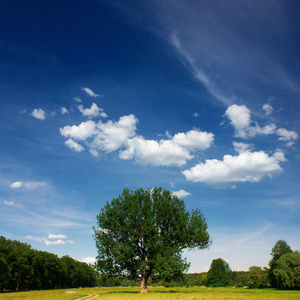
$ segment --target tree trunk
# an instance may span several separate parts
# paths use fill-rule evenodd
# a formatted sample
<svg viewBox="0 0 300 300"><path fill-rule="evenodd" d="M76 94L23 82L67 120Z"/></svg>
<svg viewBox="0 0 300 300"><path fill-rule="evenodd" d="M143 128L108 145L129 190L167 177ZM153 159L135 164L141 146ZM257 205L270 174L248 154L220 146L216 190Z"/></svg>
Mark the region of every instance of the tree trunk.
<svg viewBox="0 0 300 300"><path fill-rule="evenodd" d="M145 274L142 275L141 284L141 293L147 293L147 279L145 275Z"/></svg>

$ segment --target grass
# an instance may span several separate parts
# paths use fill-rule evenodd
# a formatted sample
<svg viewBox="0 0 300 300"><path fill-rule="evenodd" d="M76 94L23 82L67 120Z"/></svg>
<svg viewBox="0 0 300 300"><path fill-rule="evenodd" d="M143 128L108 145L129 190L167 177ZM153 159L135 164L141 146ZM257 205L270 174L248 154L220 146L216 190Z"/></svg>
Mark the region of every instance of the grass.
<svg viewBox="0 0 300 300"><path fill-rule="evenodd" d="M99 288L91 288L75 289L34 291L11 293L4 293L0 294L0 300L5 299L9 300L18 299L22 299L26 300L33 299L57 300L64 299L79 299L84 297L84 299L109 299L113 300L126 299L134 300L139 299L163 300L174 299L192 300L196 299L219 300L231 299L256 300L275 300L296 299L300 299L300 291L286 291L270 289L249 289L228 287L222 288L192 287L187 288L185 287L180 288L178 287L171 288L159 287L150 287L147 294L140 294L140 288L136 287L122 287L108 288L103 287Z"/></svg>

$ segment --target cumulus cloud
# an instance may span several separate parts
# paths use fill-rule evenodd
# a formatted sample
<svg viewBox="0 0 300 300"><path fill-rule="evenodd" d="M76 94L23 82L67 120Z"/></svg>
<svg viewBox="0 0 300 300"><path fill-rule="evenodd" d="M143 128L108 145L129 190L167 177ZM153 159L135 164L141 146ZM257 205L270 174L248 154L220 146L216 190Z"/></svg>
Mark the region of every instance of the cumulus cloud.
<svg viewBox="0 0 300 300"><path fill-rule="evenodd" d="M246 130L247 130L249 126L251 121L250 110L244 105L239 106L234 104L234 105L229 106L226 111L225 114L230 120L231 124L232 124L236 131L236 136L244 138L247 136Z"/></svg>
<svg viewBox="0 0 300 300"><path fill-rule="evenodd" d="M96 149L103 150L109 152L114 151L122 147L127 141L131 137L135 136L136 126L138 119L134 115L130 114L130 115L120 117L119 121L115 122L110 120L108 122L104 123L100 121L98 122L95 137L91 145L92 149Z"/></svg>
<svg viewBox="0 0 300 300"><path fill-rule="evenodd" d="M286 160L282 151L277 150L272 157L263 151L251 152L245 149L243 152L241 149L241 144L239 147L240 152L237 156L227 155L224 156L222 161L215 159L205 161L205 163L200 163L188 170L183 171L182 173L186 178L187 180L195 182L201 182L213 185L222 185L235 182L258 182L266 175L270 176L282 172L282 168L280 167L279 163Z"/></svg>
<svg viewBox="0 0 300 300"><path fill-rule="evenodd" d="M262 127L256 123L251 120L251 113L249 109L244 105L239 106L234 104L228 107L224 115L229 118L230 122L235 129L235 137L246 138L253 137L259 134L265 135L276 134L281 138L277 139L281 141L287 142L287 146L292 146L298 138L298 134L294 131L290 131L284 128L277 129L276 125L272 123ZM267 105L268 110L270 110Z"/></svg>
<svg viewBox="0 0 300 300"><path fill-rule="evenodd" d="M30 236L32 235L27 235L25 238L30 240L39 242L43 243L48 246L51 245L65 245L66 243L73 244L76 242L70 240L66 241L62 240L67 238L67 236L62 234L49 234L47 238L43 237L42 238L36 237Z"/></svg>
<svg viewBox="0 0 300 300"><path fill-rule="evenodd" d="M23 183L18 181L13 183L9 186L12 188L18 188L22 187Z"/></svg>
<svg viewBox="0 0 300 300"><path fill-rule="evenodd" d="M66 244L66 242L60 239L55 241L50 241L46 239L44 239L44 242L47 246L52 245L61 245Z"/></svg>
<svg viewBox="0 0 300 300"><path fill-rule="evenodd" d="M41 120L45 120L46 116L45 115L45 111L40 108L36 109L34 109L32 113L30 114L34 117Z"/></svg>
<svg viewBox="0 0 300 300"><path fill-rule="evenodd" d="M56 234L58 235L54 234L49 234L48 237L48 239L63 239L67 238L67 236L62 234Z"/></svg>
<svg viewBox="0 0 300 300"><path fill-rule="evenodd" d="M69 147L74 150L79 152L83 150L82 146L78 144L75 140L83 141L88 148L91 154L96 157L101 157L99 151L104 151L108 153L119 149L118 158L125 160L134 160L144 165L167 166L174 165L181 166L194 157L194 152L206 149L210 147L214 140L214 135L198 129L194 129L187 132L176 133L173 137L168 131L165 132L168 139L154 140L148 140L141 136L136 135L138 119L133 114L123 116L117 121L110 120L106 122L100 121L97 123L91 120L83 122L79 125L67 126L59 129L62 136L69 138L65 143Z"/></svg>
<svg viewBox="0 0 300 300"><path fill-rule="evenodd" d="M13 202L15 201L4 201L4 204L8 206L21 207L23 206L21 204L17 204Z"/></svg>
<svg viewBox="0 0 300 300"><path fill-rule="evenodd" d="M99 95L93 92L90 88L84 87L80 88L85 92L86 92L86 94L94 98L100 97L99 96Z"/></svg>
<svg viewBox="0 0 300 300"><path fill-rule="evenodd" d="M84 258L80 261L83 262L84 262L88 264L92 264L96 263L96 258L94 257L88 257Z"/></svg>
<svg viewBox="0 0 300 300"><path fill-rule="evenodd" d="M287 146L292 146L298 138L298 134L294 131L289 131L283 128L279 128L276 132L278 136L280 136L279 140L287 142Z"/></svg>
<svg viewBox="0 0 300 300"><path fill-rule="evenodd" d="M62 136L67 137L73 138L79 140L85 140L95 134L96 125L94 121L88 120L90 121L82 122L80 125L76 126L77 125L70 126L65 126L64 128L60 128L60 132Z"/></svg>
<svg viewBox="0 0 300 300"><path fill-rule="evenodd" d="M212 143L214 139L214 135L211 133L203 132L195 129L185 133L176 133L173 137L168 133L169 140L165 140L163 139L159 141L153 140L147 140L141 136L137 136L127 141L127 149L123 151L120 151L120 158L126 160L131 160L133 159L140 163L145 165L164 166L169 166L173 165L180 166L184 165L187 161L192 159L195 156L190 152L194 151L207 149Z"/></svg>
<svg viewBox="0 0 300 300"><path fill-rule="evenodd" d="M61 108L61 113L64 114L69 114L69 111L64 107Z"/></svg>
<svg viewBox="0 0 300 300"><path fill-rule="evenodd" d="M70 149L75 151L76 152L80 152L84 150L85 148L76 142L74 141L71 138L69 139L66 141L65 140L65 145L69 147Z"/></svg>
<svg viewBox="0 0 300 300"><path fill-rule="evenodd" d="M83 105L79 105L78 108L78 109L82 114L84 116L89 118L93 118L98 116L105 117L103 118L107 117L107 115L103 110L103 109L98 107L96 103L92 103L91 108L84 108Z"/></svg>
<svg viewBox="0 0 300 300"><path fill-rule="evenodd" d="M268 115L272 114L273 110L273 107L269 104L264 104L263 107L262 107L266 114L267 115Z"/></svg>
<svg viewBox="0 0 300 300"><path fill-rule="evenodd" d="M120 152L119 158L126 160L134 160L144 165L165 166L169 166L174 165L181 166L185 164L187 160L194 158L187 149L180 147L175 144L173 144L171 140L162 140L158 141L152 140L145 140L141 135L127 141L128 147L126 150Z"/></svg>
<svg viewBox="0 0 300 300"><path fill-rule="evenodd" d="M180 190L178 191L173 191L172 193L179 198L186 198L188 196L192 195L192 194L184 190Z"/></svg>

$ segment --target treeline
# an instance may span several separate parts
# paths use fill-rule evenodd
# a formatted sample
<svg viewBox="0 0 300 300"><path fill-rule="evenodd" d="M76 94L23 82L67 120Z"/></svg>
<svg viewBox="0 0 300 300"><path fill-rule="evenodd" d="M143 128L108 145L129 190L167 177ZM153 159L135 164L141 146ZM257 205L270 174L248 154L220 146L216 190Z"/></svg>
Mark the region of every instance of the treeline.
<svg viewBox="0 0 300 300"><path fill-rule="evenodd" d="M46 289L69 288L96 286L96 274L93 268L87 264L75 260L67 255L60 258L54 254L43 251L39 251L31 248L30 244L10 240L0 235L0 291L14 291L27 290Z"/></svg>
<svg viewBox="0 0 300 300"><path fill-rule="evenodd" d="M155 278L155 276L149 281L149 285L156 286L164 286L168 287L183 286L204 286L217 287L230 286L254 288L263 288L270 287L282 289L300 289L300 252L291 250L290 246L283 240L277 241L270 254L272 258L269 263L269 268L262 268L258 266L251 266L248 271L232 271L229 265L224 259L218 258L213 260L208 272L188 274L183 274L183 276L176 278ZM136 280L131 280L125 277L109 276L103 273L99 278L99 284L102 286L138 286L140 283Z"/></svg>

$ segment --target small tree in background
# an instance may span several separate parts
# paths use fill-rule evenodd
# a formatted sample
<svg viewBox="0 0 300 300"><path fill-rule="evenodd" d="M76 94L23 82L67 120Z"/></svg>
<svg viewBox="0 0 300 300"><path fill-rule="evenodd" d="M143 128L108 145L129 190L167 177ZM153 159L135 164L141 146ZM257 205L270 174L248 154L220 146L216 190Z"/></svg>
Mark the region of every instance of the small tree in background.
<svg viewBox="0 0 300 300"><path fill-rule="evenodd" d="M283 254L291 253L292 251L290 247L285 240L278 240L275 244L271 251L270 256L271 254L272 258L269 263L270 268L269 271L269 279L272 286L276 287L277 285L277 281L274 274L274 270L277 266L277 262Z"/></svg>
<svg viewBox="0 0 300 300"><path fill-rule="evenodd" d="M202 249L208 248L211 242L207 229L206 221L202 213L197 209L190 212L186 211L184 202L167 190L160 188L149 189L132 191L125 189L121 195L105 205L97 217L98 228L94 230L94 236L98 250L97 267L100 272L110 275L121 276L127 276L133 279L139 279L141 283L141 292L147 292L147 283L150 277L157 276L168 279L179 276L188 270L189 264L181 256L183 249L191 249L195 248Z"/></svg>
<svg viewBox="0 0 300 300"><path fill-rule="evenodd" d="M258 266L251 266L249 269L250 274L249 275L249 287L252 288L262 288L267 286L268 282L266 271L264 271Z"/></svg>
<svg viewBox="0 0 300 300"><path fill-rule="evenodd" d="M210 268L207 274L207 285L210 286L225 286L232 285L233 283L232 276L232 272L230 268L228 263L224 260L220 258L216 259L214 259L211 264Z"/></svg>

